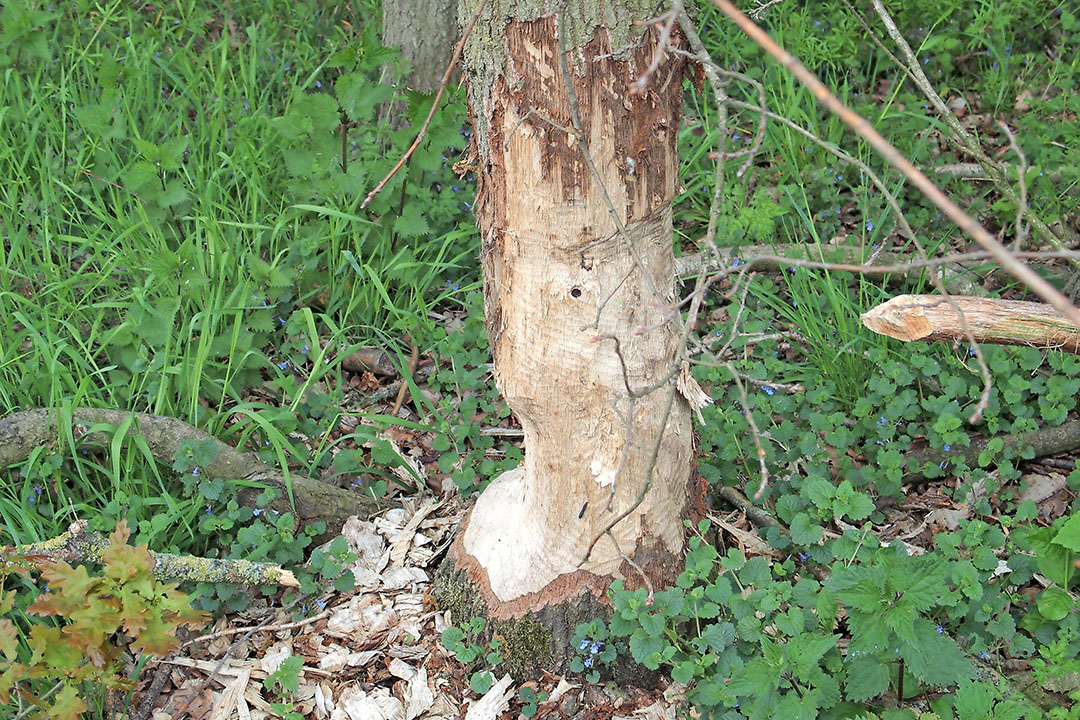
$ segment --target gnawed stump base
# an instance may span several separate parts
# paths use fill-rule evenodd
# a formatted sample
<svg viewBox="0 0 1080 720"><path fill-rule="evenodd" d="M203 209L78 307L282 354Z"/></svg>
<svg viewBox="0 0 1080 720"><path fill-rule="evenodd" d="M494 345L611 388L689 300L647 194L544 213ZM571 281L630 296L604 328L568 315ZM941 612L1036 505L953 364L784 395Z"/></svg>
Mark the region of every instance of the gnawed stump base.
<svg viewBox="0 0 1080 720"><path fill-rule="evenodd" d="M599 599L587 587L569 600L507 619L497 619L487 605L482 590L470 579L468 571L456 566L460 554L453 547L432 580L432 592L441 610L450 612L452 624L459 626L475 617L483 617L487 622L484 630L474 643L485 644L496 635L504 642L503 661L494 672L498 675L507 671L517 682L541 678L543 672L566 674L578 650L570 645L577 625L599 618L610 619L612 607ZM634 662L627 654L621 652L611 673L605 673L605 668L599 668L606 679L616 679L620 685L648 689L659 687L662 679L658 672L650 671ZM460 545L460 534L454 546Z"/></svg>

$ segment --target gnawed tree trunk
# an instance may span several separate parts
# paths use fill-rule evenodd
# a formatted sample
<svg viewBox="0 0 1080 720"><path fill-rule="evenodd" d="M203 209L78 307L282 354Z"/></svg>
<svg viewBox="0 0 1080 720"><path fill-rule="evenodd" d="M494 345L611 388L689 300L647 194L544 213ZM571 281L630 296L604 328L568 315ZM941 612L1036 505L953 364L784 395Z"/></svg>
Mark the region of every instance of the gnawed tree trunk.
<svg viewBox="0 0 1080 720"><path fill-rule="evenodd" d="M948 299L931 295L899 295L861 315L862 324L872 331L908 342L918 340L968 343L968 338L953 305L962 310L967 327L977 342L1007 345L1021 345L1057 349L1072 353L1080 353L1080 329L1047 304L1041 303L976 297L954 296Z"/></svg>
<svg viewBox="0 0 1080 720"><path fill-rule="evenodd" d="M526 674L547 663L558 668L566 659L575 624L597 616L605 590L616 577L630 587L668 585L681 569L685 519L701 498L693 465L690 407L675 389L679 318L675 306L671 203L677 181L676 137L682 100L682 61L668 56L643 95L633 96L627 87L648 68L660 34L655 28L634 24L655 10L655 3L636 0L602 3L570 0L562 14L545 14L538 3L498 0L485 8L464 51L478 170L477 221L482 237L486 324L494 357L496 383L521 423L525 440L524 465L499 477L480 495L450 553L439 595L461 621L482 610L511 644L509 670ZM461 11L466 23L475 12L478 2L469 0ZM632 400L629 392L660 384L660 389ZM581 138L575 136L572 104L580 116ZM567 49L567 73L560 64L560 39ZM599 177L591 173L584 151L593 159ZM604 528L627 512L606 536ZM613 213L627 229L619 233Z"/></svg>

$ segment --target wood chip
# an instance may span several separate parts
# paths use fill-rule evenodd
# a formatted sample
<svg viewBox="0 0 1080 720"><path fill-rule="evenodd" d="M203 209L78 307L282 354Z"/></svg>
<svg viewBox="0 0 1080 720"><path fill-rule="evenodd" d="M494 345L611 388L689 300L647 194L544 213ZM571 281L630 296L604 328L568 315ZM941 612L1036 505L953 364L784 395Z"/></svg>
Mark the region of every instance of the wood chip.
<svg viewBox="0 0 1080 720"><path fill-rule="evenodd" d="M470 705L464 720L496 720L508 709L510 700L514 694L512 677L508 674L495 683L484 696Z"/></svg>

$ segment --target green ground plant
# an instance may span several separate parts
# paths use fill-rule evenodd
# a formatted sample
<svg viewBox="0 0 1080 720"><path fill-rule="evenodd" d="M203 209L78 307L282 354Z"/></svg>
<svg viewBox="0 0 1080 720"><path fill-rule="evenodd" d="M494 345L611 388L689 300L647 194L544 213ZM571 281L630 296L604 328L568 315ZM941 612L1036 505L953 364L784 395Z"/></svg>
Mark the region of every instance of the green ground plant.
<svg viewBox="0 0 1080 720"><path fill-rule="evenodd" d="M36 717L77 719L92 708L87 702L103 704L106 693L126 693L135 687L127 669L133 659L166 655L178 646L177 628L201 623L209 617L193 609L184 593L151 577L152 558L145 545L134 547L127 543L130 532L123 520L109 537L109 547L104 551L102 574L93 576L82 565L74 568L63 561L48 560L38 566L38 560L7 553L0 564L0 614L7 616L17 605L39 620L21 629L8 617L0 619L0 701L7 704L15 693L22 702L40 710ZM26 592L38 572L44 590L39 594ZM39 694L30 688L32 683L49 689ZM5 587L15 577L22 588Z"/></svg>
<svg viewBox="0 0 1080 720"><path fill-rule="evenodd" d="M452 172L469 138L463 93L454 87L415 157L366 211L359 203L407 147L433 99L401 88L404 66L376 40L376 3L174 3L154 12L117 1L64 3L5 3L0 17L0 297L0 409L57 408L58 440L7 471L0 485L0 545L32 543L58 535L75 514L105 532L126 521L153 550L309 564L301 579L309 610L324 591L349 585L347 548L310 551L318 526L297 529L291 514L269 511L270 491L251 508L236 499L242 483L202 478L210 447L184 446L171 467L158 461L131 424L99 428L106 445L82 445L70 411L83 406L124 408L180 418L289 472L334 479L368 495L417 489L390 470L404 462L378 432L391 424L429 435L436 469L466 495L522 460L520 448L483 431L510 415L491 383L471 213L475 183ZM747 390L746 409L726 367L697 366L694 372L716 399L700 429L699 471L713 485L754 493L761 480L746 411L760 428L770 480L758 503L782 526L760 530L770 557L712 545L701 525L677 585L654 595L613 587L614 617L582 625L573 639L574 669L595 683L620 652L689 684L691 701L714 717L912 717L972 719L1034 717L1040 712L995 675L1011 663L1030 663L1032 676L1011 685L1064 682L1076 672L1080 640L1075 563L1080 546L1074 511L1045 520L1019 484L1030 447L985 438L1059 426L1076 416L1080 365L1075 357L1027 349L983 348L995 382L979 423L966 423L983 387L967 346L901 346L865 332L857 314L901 288L833 272L793 270L747 280L728 301L711 295L701 327L706 338L725 343ZM1074 9L1060 2L930 0L919 4L886 2L938 90L1019 180L1017 156L989 119L1007 120L1025 157L1028 203L1048 225L1067 229L1077 210L1078 95L1080 27ZM910 251L879 191L863 173L777 121L760 130L756 112L733 108L724 138L730 150L762 145L752 164L727 160L718 244L801 245L814 257L829 245ZM943 141L944 124L840 1L782 4L763 16L763 24L913 161L926 167L969 161ZM850 153L882 177L930 253L963 247L955 230L794 81L703 3L695 3L704 41L716 62L760 82L767 108ZM349 406L341 357L370 342L409 356L404 334L439 364L425 386L408 385L421 421L387 417ZM720 126L712 91L687 84L675 250L694 253L708 219ZM906 491L930 482L971 512L919 558L877 538ZM934 178L991 229L1011 237L1017 207L990 184L944 174ZM498 654L471 624L442 639L472 670L473 691L487 689ZM32 627L49 627L25 612L36 591L27 585L8 611L19 634L7 662L32 660ZM198 589L202 608L224 613L244 607L250 595L231 586ZM296 679L294 659L267 680L283 716ZM730 97L757 105L757 88L732 79ZM522 688L521 711L535 713L544 692ZM1077 717L1077 702L1048 710L1051 718ZM1071 471L1066 486L1080 492L1080 473Z"/></svg>

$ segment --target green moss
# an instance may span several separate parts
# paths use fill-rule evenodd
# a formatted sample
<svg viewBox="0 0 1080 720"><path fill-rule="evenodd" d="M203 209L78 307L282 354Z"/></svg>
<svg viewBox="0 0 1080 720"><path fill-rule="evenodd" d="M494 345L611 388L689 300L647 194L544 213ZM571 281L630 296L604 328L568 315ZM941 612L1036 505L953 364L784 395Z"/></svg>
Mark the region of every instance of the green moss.
<svg viewBox="0 0 1080 720"><path fill-rule="evenodd" d="M506 644L506 652L503 667L515 678L535 677L539 669L552 667L554 660L552 649L552 634L543 624L528 616L513 620L491 623L493 632L502 637Z"/></svg>
<svg viewBox="0 0 1080 720"><path fill-rule="evenodd" d="M495 636L499 636L505 643L503 663L499 665L497 675L507 671L515 678L533 677L541 670L553 668L558 662L553 653L553 640L551 631L535 618L526 615L522 618L489 622L481 636L475 639L477 643L485 645ZM477 617L489 618L481 594L464 572L449 568L449 563L444 563L435 576L433 583L433 592L442 610L449 610L453 624L459 625Z"/></svg>

